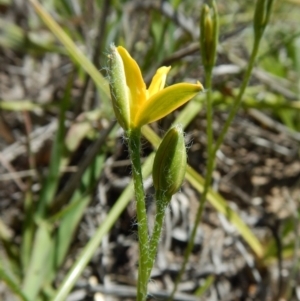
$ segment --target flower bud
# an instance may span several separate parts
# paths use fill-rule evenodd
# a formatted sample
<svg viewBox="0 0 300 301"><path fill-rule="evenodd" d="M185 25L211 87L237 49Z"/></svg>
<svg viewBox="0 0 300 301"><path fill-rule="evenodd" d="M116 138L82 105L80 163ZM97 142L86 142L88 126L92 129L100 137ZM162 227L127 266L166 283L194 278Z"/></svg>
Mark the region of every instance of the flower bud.
<svg viewBox="0 0 300 301"><path fill-rule="evenodd" d="M171 128L166 134L161 143L158 149L154 160L152 176L153 176L153 182L156 192L160 192L164 194L169 198L179 190L182 184L185 174L187 162L186 148L185 147L183 132L181 126L177 125Z"/></svg>
<svg viewBox="0 0 300 301"><path fill-rule="evenodd" d="M274 0L257 0L255 9L253 25L254 26L254 30L255 40L259 40L263 34L263 33L268 22L268 21L270 14L273 1Z"/></svg>
<svg viewBox="0 0 300 301"><path fill-rule="evenodd" d="M218 42L218 15L216 6L214 0L213 2L211 10L207 4L203 5L201 14L200 29L200 45L202 57L202 62L205 69L209 68L212 69L215 63L217 46Z"/></svg>
<svg viewBox="0 0 300 301"><path fill-rule="evenodd" d="M130 98L128 88L126 82L126 78L124 66L123 61L116 47L112 44L110 47L111 51L109 55L110 63L110 88L112 103L116 118L119 123L124 130L129 129L130 119Z"/></svg>

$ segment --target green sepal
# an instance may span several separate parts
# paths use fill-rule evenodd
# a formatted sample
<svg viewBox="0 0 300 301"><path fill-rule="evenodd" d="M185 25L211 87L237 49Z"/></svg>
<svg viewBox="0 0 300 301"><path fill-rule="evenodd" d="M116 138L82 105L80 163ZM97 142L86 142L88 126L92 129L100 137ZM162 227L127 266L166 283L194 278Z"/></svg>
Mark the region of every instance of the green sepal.
<svg viewBox="0 0 300 301"><path fill-rule="evenodd" d="M182 127L180 125L176 125L171 128L166 134L161 143L156 153L154 161L152 174L153 178L153 183L157 193L163 194L170 198L174 194L179 190L181 186L184 179L186 169L187 161L187 157Z"/></svg>
<svg viewBox="0 0 300 301"><path fill-rule="evenodd" d="M124 130L129 129L130 125L130 94L126 82L126 76L123 61L115 46L113 44L109 47L111 51L109 55L110 63L110 88L112 103L116 118L119 123Z"/></svg>

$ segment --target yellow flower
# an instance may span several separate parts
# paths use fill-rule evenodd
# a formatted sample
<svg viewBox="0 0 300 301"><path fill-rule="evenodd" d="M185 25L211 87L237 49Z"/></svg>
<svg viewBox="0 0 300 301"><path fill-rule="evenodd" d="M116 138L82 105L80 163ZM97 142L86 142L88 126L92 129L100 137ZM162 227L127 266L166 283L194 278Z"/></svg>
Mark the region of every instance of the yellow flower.
<svg viewBox="0 0 300 301"><path fill-rule="evenodd" d="M140 69L137 63L123 47L111 45L110 64L111 81L110 86L113 106L117 120L124 129L127 130L135 128L139 128L146 124L153 122L164 117L192 98L198 93L204 89L200 82L196 84L184 83L177 84L164 88L167 75L171 67L162 67L158 69L148 89L144 83Z"/></svg>

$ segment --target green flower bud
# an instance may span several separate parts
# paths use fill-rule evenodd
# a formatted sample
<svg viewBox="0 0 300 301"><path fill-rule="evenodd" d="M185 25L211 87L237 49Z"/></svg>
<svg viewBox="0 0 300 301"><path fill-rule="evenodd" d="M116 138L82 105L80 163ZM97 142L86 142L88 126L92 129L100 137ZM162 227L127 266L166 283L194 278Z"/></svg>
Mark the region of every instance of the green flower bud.
<svg viewBox="0 0 300 301"><path fill-rule="evenodd" d="M152 176L153 176L153 183L156 191L164 194L169 198L179 190L182 184L185 175L187 162L187 158L182 127L178 125L171 128L166 134L163 139L158 149L154 160Z"/></svg>
<svg viewBox="0 0 300 301"><path fill-rule="evenodd" d="M202 56L202 62L205 69L209 68L212 69L215 63L218 40L218 15L216 6L214 1L212 1L212 6L211 10L207 4L203 5L201 14L200 29L200 48Z"/></svg>
<svg viewBox="0 0 300 301"><path fill-rule="evenodd" d="M110 48L111 51L109 55L110 63L110 88L113 108L115 113L117 120L123 129L127 130L129 128L130 120L130 97L128 89L126 82L126 78L124 66L123 61L116 47L112 44Z"/></svg>
<svg viewBox="0 0 300 301"><path fill-rule="evenodd" d="M254 30L255 40L259 40L263 34L263 33L268 22L271 11L273 0L257 0L255 9L253 27L254 25Z"/></svg>

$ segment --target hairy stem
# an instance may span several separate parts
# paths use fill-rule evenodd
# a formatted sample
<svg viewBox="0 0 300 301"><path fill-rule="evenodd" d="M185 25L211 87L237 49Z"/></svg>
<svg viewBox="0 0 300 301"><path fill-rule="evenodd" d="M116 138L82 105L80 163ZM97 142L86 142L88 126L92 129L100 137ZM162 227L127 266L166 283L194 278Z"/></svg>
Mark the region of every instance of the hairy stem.
<svg viewBox="0 0 300 301"><path fill-rule="evenodd" d="M157 191L156 194L156 214L154 227L152 235L150 240L149 251L149 259L147 268L148 270L148 280L150 277L151 271L153 267L155 261L157 250L159 243L163 226L164 217L165 215L165 211L170 201L171 197L167 196L163 193L161 191Z"/></svg>
<svg viewBox="0 0 300 301"><path fill-rule="evenodd" d="M145 202L145 195L143 186L143 182L141 169L140 150L140 141L141 133L140 129L131 129L126 132L126 136L128 139L128 144L131 162L132 164L132 172L134 184L136 203L137 215L138 227L139 249L139 270L138 279L137 300L142 301L146 300L147 296L148 272L147 267L149 252L149 244L148 229L146 209Z"/></svg>

